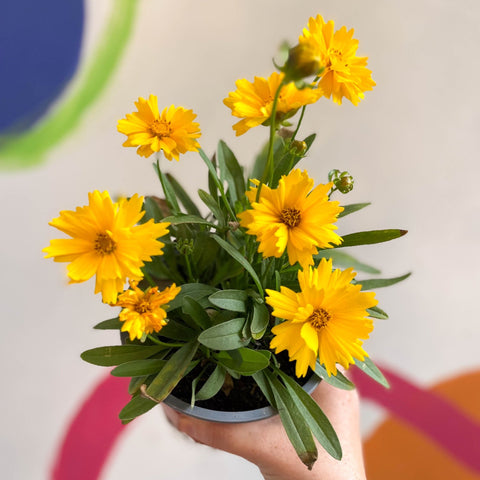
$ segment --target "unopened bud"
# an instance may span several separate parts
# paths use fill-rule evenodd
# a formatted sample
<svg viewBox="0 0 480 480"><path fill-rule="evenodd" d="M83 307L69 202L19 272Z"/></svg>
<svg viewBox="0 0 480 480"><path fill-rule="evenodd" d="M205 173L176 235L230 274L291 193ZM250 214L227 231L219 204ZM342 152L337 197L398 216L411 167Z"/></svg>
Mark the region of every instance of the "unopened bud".
<svg viewBox="0 0 480 480"><path fill-rule="evenodd" d="M177 250L183 255L189 255L193 252L194 244L194 240L192 239L180 239L178 240L177 241Z"/></svg>
<svg viewBox="0 0 480 480"><path fill-rule="evenodd" d="M328 175L329 181L333 182L334 185L337 190L344 194L349 193L353 189L354 185L354 178L346 171L341 172L337 169L335 169L330 171Z"/></svg>
<svg viewBox="0 0 480 480"><path fill-rule="evenodd" d="M282 70L285 74L287 79L293 81L302 79L309 76L316 75L320 72L321 68L320 57L308 44L299 44L289 50L289 56Z"/></svg>
<svg viewBox="0 0 480 480"><path fill-rule="evenodd" d="M298 140L293 140L295 141L291 142L290 149L293 154L299 157L304 156L307 150L307 146L306 142Z"/></svg>

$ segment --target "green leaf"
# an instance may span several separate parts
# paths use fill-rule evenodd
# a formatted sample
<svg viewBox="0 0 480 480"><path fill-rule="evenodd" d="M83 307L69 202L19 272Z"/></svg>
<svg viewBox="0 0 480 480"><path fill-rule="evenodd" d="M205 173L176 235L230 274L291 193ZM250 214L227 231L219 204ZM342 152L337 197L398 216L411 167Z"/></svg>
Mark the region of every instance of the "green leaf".
<svg viewBox="0 0 480 480"><path fill-rule="evenodd" d="M241 265L242 265L252 278L258 290L262 297L264 295L262 286L260 281L255 271L251 265L243 256L243 255L230 244L221 238L216 235L211 235L227 253L233 258Z"/></svg>
<svg viewBox="0 0 480 480"><path fill-rule="evenodd" d="M122 420L122 423L127 423L137 417L147 412L157 405L157 403L150 399L144 397L139 395L133 397L127 405L120 411L119 416L120 420Z"/></svg>
<svg viewBox="0 0 480 480"><path fill-rule="evenodd" d="M253 306L253 314L250 327L252 337L256 340L262 338L269 324L270 316L269 312L264 303L260 304L254 301Z"/></svg>
<svg viewBox="0 0 480 480"><path fill-rule="evenodd" d="M218 203L212 195L201 189L199 189L198 192L199 197L202 201L209 209L212 213L214 217L218 220L220 226L224 226L226 224L226 220L225 215L223 211Z"/></svg>
<svg viewBox="0 0 480 480"><path fill-rule="evenodd" d="M179 213L180 210L174 190L168 179L161 169L160 169L158 160L153 164L159 178L164 192L165 198L174 215Z"/></svg>
<svg viewBox="0 0 480 480"><path fill-rule="evenodd" d="M222 387L224 382L226 373L225 369L221 366L217 365L215 369L201 388L196 395L196 400L206 400L216 395Z"/></svg>
<svg viewBox="0 0 480 480"><path fill-rule="evenodd" d="M228 194L230 197L232 205L233 204L244 197L246 189L243 170L239 164L234 154L224 141L220 140L217 149L217 158L221 174L221 180L227 182L228 188Z"/></svg>
<svg viewBox="0 0 480 480"><path fill-rule="evenodd" d="M355 385L347 378L337 369L337 374L329 376L324 366L317 361L315 367L315 374L327 383L335 387L346 390L350 390L355 389Z"/></svg>
<svg viewBox="0 0 480 480"><path fill-rule="evenodd" d="M192 340L196 338L197 332L191 328L182 324L175 320L169 319L168 323L161 330L161 336L169 339L182 341L187 342Z"/></svg>
<svg viewBox="0 0 480 480"><path fill-rule="evenodd" d="M161 222L164 216L156 200L148 195L144 199L144 205L145 215L141 221L152 219L156 222Z"/></svg>
<svg viewBox="0 0 480 480"><path fill-rule="evenodd" d="M136 394L140 389L141 385L147 383L148 375L143 375L145 376L132 377L129 384L128 391L129 394L132 395Z"/></svg>
<svg viewBox="0 0 480 480"><path fill-rule="evenodd" d="M99 323L93 327L94 329L105 330L120 330L123 324L124 323L120 321L118 317L117 317L103 321Z"/></svg>
<svg viewBox="0 0 480 480"><path fill-rule="evenodd" d="M198 224L205 225L212 228L216 228L216 225L200 217L193 215L181 214L181 213L174 216L170 216L163 219L162 221L171 223L172 225L189 224Z"/></svg>
<svg viewBox="0 0 480 480"><path fill-rule="evenodd" d="M244 376L252 375L268 367L270 361L270 357L261 352L247 348L240 348L234 352L239 355L240 359L234 359L229 354L229 352L222 351L215 355L217 362L229 370L232 370Z"/></svg>
<svg viewBox="0 0 480 480"><path fill-rule="evenodd" d="M338 215L338 219L339 218L343 217L360 210L372 204L369 202L367 203L360 203L345 205L343 206L344 210Z"/></svg>
<svg viewBox="0 0 480 480"><path fill-rule="evenodd" d="M188 296L183 297L183 304L182 309L185 314L189 315L196 324L201 330L205 330L212 326L212 323L210 318L203 307L195 300Z"/></svg>
<svg viewBox="0 0 480 480"><path fill-rule="evenodd" d="M276 409L276 405L272 390L268 381L265 374L265 370L255 373L252 375L256 383L271 406Z"/></svg>
<svg viewBox="0 0 480 480"><path fill-rule="evenodd" d="M297 454L303 463L311 470L318 456L317 449L310 428L300 412L294 400L291 395L275 376L268 372L267 377L271 387L282 423L289 438Z"/></svg>
<svg viewBox="0 0 480 480"><path fill-rule="evenodd" d="M186 295L190 297L198 302L203 305L201 301L203 299L207 299L209 295L210 295L217 291L216 288L206 284L196 283L190 283L181 285L181 291L173 300L169 302L169 311L173 311L177 308L180 308L183 304L183 299Z"/></svg>
<svg viewBox="0 0 480 480"><path fill-rule="evenodd" d="M382 273L378 269L372 266L363 263L359 261L352 256L336 249L327 249L319 251L314 257L317 262L321 258L332 259L334 266L342 268L347 268L352 267L355 271L359 272L359 271L372 274L377 274Z"/></svg>
<svg viewBox="0 0 480 480"><path fill-rule="evenodd" d="M280 370L278 370L293 400L297 406L302 416L306 421L313 434L325 450L334 458L338 460L342 459L342 449L337 434L326 416L319 406L305 390L293 379Z"/></svg>
<svg viewBox="0 0 480 480"><path fill-rule="evenodd" d="M162 369L166 362L166 360L155 358L157 359L153 359L137 360L124 363L118 366L111 371L111 375L119 377L135 377L154 374L159 372Z"/></svg>
<svg viewBox="0 0 480 480"><path fill-rule="evenodd" d="M246 302L248 298L247 293L243 290L239 290L229 289L227 290L220 290L214 293L208 297L210 302L214 305L222 309L237 312L246 312L247 310Z"/></svg>
<svg viewBox="0 0 480 480"><path fill-rule="evenodd" d="M177 180L168 172L166 175L177 197L180 201L184 207L187 213L193 215L200 217L201 214L197 207L188 194L183 188Z"/></svg>
<svg viewBox="0 0 480 480"><path fill-rule="evenodd" d="M159 402L164 400L171 392L183 376L195 354L199 345L197 341L194 341L186 344L174 353L166 363L162 369L147 388L145 393L154 398Z"/></svg>
<svg viewBox="0 0 480 480"><path fill-rule="evenodd" d="M381 309L380 308L375 306L368 309L367 310L369 317L370 317L378 319L385 320L389 318L386 312Z"/></svg>
<svg viewBox="0 0 480 480"><path fill-rule="evenodd" d="M245 318L234 318L234 319L215 325L204 331L199 335L198 340L200 343L211 349L218 350L233 350L245 346L250 340L243 338L241 334Z"/></svg>
<svg viewBox="0 0 480 480"><path fill-rule="evenodd" d="M393 285L402 281L409 277L412 273L408 273L398 277L391 278L377 279L359 280L354 283L361 284L363 291L376 289Z"/></svg>
<svg viewBox="0 0 480 480"><path fill-rule="evenodd" d="M251 175L250 174L249 178L261 179L267 162L268 152L268 141L262 149L262 150L256 158ZM285 143L283 139L277 135L276 135L274 139L273 150L274 159L284 150Z"/></svg>
<svg viewBox="0 0 480 480"><path fill-rule="evenodd" d="M388 382L384 376L378 368L369 357L365 357L363 362L355 358L355 365L359 368L365 373L377 382L387 388L391 388Z"/></svg>
<svg viewBox="0 0 480 480"><path fill-rule="evenodd" d="M380 243L389 241L400 237L406 234L408 232L406 230L394 229L388 229L384 230L378 230L359 232L351 234L348 234L342 237L343 243L339 245L334 248L340 248L361 245L366 245Z"/></svg>
<svg viewBox="0 0 480 480"><path fill-rule="evenodd" d="M117 346L109 346L99 347L85 351L81 354L81 358L87 362L99 366L115 366L129 361L145 359L157 353L166 347L156 345L152 346L142 345L119 345Z"/></svg>

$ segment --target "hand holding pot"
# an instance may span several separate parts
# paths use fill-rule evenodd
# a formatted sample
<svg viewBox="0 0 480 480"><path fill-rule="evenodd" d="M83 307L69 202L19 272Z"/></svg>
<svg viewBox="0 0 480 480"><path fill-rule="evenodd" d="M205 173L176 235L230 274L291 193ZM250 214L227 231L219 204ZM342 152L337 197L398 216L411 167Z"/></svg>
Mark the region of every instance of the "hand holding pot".
<svg viewBox="0 0 480 480"><path fill-rule="evenodd" d="M318 459L311 472L301 463L288 439L278 416L256 422L237 424L214 423L196 419L176 412L168 407L164 407L167 417L176 428L198 442L240 456L257 465L266 480L365 480L365 472L363 463L359 422L359 405L357 392L342 390L333 387L322 381L312 395L329 419L337 433L343 450L343 457L341 461L335 460L319 446L318 451Z"/></svg>

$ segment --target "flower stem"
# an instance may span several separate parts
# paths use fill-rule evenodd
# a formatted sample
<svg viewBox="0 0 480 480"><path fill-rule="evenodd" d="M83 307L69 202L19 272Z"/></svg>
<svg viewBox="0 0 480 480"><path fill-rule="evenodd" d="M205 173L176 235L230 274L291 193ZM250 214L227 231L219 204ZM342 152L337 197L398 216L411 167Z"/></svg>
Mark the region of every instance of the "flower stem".
<svg viewBox="0 0 480 480"><path fill-rule="evenodd" d="M306 108L306 105L304 105L301 110L300 117L297 124L296 128L291 138L291 142L293 142L294 141L299 130L303 119Z"/></svg>
<svg viewBox="0 0 480 480"><path fill-rule="evenodd" d="M157 345L165 346L166 347L181 347L185 344L183 343L166 343L159 340L157 338L150 334L147 334L147 338Z"/></svg>

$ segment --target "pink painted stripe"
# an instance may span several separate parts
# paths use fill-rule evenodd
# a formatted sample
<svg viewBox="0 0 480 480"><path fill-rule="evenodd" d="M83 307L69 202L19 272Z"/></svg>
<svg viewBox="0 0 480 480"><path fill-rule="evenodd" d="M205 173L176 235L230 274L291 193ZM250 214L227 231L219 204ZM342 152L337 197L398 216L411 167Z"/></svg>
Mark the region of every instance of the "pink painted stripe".
<svg viewBox="0 0 480 480"><path fill-rule="evenodd" d="M51 480L97 480L106 461L114 446L116 440L125 429L118 417L118 413L130 399L127 391L129 379L115 377L108 375L99 383L95 389L82 404L68 427L55 459L51 474Z"/></svg>
<svg viewBox="0 0 480 480"><path fill-rule="evenodd" d="M393 415L411 425L442 447L458 460L475 472L480 473L480 425L461 411L455 406L435 393L424 390L407 381L384 367L380 367L392 388L386 389L358 370L352 369L353 380L363 398L367 398L384 407Z"/></svg>

